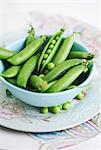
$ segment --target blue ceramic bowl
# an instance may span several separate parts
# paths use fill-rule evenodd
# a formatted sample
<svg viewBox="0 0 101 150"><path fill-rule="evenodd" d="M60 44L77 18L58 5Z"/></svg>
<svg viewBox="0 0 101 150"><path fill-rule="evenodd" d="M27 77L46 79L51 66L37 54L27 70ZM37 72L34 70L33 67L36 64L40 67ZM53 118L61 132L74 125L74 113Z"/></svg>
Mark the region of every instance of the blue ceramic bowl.
<svg viewBox="0 0 101 150"><path fill-rule="evenodd" d="M22 101L33 106L42 107L48 106L49 107L65 103L66 101L71 100L77 95L78 95L78 93L84 89L84 87L88 85L93 75L94 70L94 66L93 64L90 68L89 74L86 80L76 88L64 91L56 93L39 93L26 90L11 84L8 82L2 77L0 77L5 87L16 97ZM20 51L23 47L24 45L25 39L21 39L6 47L7 48L11 50L16 50ZM78 51L88 51L87 47L85 47L82 43L78 42L75 42L73 46L72 50L78 49ZM4 65L2 61L0 59L0 72L1 74L4 70Z"/></svg>

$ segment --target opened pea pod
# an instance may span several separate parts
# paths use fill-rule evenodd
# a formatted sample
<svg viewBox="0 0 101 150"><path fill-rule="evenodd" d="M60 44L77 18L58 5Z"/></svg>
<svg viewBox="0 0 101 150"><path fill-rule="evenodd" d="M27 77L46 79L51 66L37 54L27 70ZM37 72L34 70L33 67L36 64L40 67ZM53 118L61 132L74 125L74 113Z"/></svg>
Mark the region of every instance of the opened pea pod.
<svg viewBox="0 0 101 150"><path fill-rule="evenodd" d="M58 32L50 38L48 42L44 48L40 56L38 61L37 72L40 73L38 72L43 72L43 70L47 67L48 63L52 60L56 52L57 51L62 40L62 35L64 31L64 29L60 29L60 31Z"/></svg>

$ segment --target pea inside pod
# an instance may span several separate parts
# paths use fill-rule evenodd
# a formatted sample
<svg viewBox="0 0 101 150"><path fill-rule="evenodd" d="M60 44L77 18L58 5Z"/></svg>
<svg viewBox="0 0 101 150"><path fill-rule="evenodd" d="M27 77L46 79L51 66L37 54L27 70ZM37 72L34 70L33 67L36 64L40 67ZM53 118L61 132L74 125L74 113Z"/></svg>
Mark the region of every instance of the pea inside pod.
<svg viewBox="0 0 101 150"><path fill-rule="evenodd" d="M5 60L11 57L17 53L17 51L11 51L0 47L0 59L4 59Z"/></svg>
<svg viewBox="0 0 101 150"><path fill-rule="evenodd" d="M21 51L19 53L12 57L8 59L8 63L9 62L14 65L18 65L24 62L28 59L33 55L36 53L34 52L38 52L37 51L46 39L48 37L46 36L42 36L38 38L31 43Z"/></svg>
<svg viewBox="0 0 101 150"><path fill-rule="evenodd" d="M64 29L61 29L61 30L51 37L46 45L43 50L41 54L38 62L37 71L39 74L39 70L41 72L46 68L47 64L51 61L55 54L62 40L62 35L64 31ZM57 40L56 37L59 37ZM47 57L46 55L47 53Z"/></svg>
<svg viewBox="0 0 101 150"><path fill-rule="evenodd" d="M36 66L39 55L38 53L37 55L33 56L28 60L26 61L20 70L18 75L17 78L17 84L18 86L26 88L27 83L30 76L34 70Z"/></svg>
<svg viewBox="0 0 101 150"><path fill-rule="evenodd" d="M0 75L1 76L2 76L6 78L11 78L15 77L18 73L21 67L20 65L18 66L12 66L5 71L1 74Z"/></svg>

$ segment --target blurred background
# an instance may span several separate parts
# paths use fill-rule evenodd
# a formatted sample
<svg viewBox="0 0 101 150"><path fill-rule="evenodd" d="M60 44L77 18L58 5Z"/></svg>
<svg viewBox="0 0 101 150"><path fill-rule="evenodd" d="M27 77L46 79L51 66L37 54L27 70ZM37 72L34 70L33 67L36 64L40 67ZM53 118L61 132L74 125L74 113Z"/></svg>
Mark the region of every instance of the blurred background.
<svg viewBox="0 0 101 150"><path fill-rule="evenodd" d="M23 27L30 22L31 22L30 15L31 17L31 13L38 12L43 12L47 14L59 14L72 17L83 21L100 29L101 29L101 1L99 0L50 0L27 0L0 0L0 35L1 35L7 32L13 31L15 30Z"/></svg>

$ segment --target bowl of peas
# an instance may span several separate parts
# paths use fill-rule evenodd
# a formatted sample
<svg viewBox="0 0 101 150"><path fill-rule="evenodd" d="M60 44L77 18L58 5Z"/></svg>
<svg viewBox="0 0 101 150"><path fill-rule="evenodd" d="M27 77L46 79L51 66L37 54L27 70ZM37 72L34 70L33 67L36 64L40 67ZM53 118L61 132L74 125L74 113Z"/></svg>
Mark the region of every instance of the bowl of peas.
<svg viewBox="0 0 101 150"><path fill-rule="evenodd" d="M40 107L50 107L63 104L68 101L72 100L86 87L87 87L90 82L94 72L94 63L93 59L95 54L90 53L87 47L81 42L76 41L75 38L78 33L73 33L64 38L63 33L66 31L62 28L57 32L52 35L47 35L35 36L35 29L31 26L29 33L28 31L28 36L24 38L14 42L10 45L5 48L0 48L0 77L5 87L16 97L22 101L33 106Z"/></svg>

